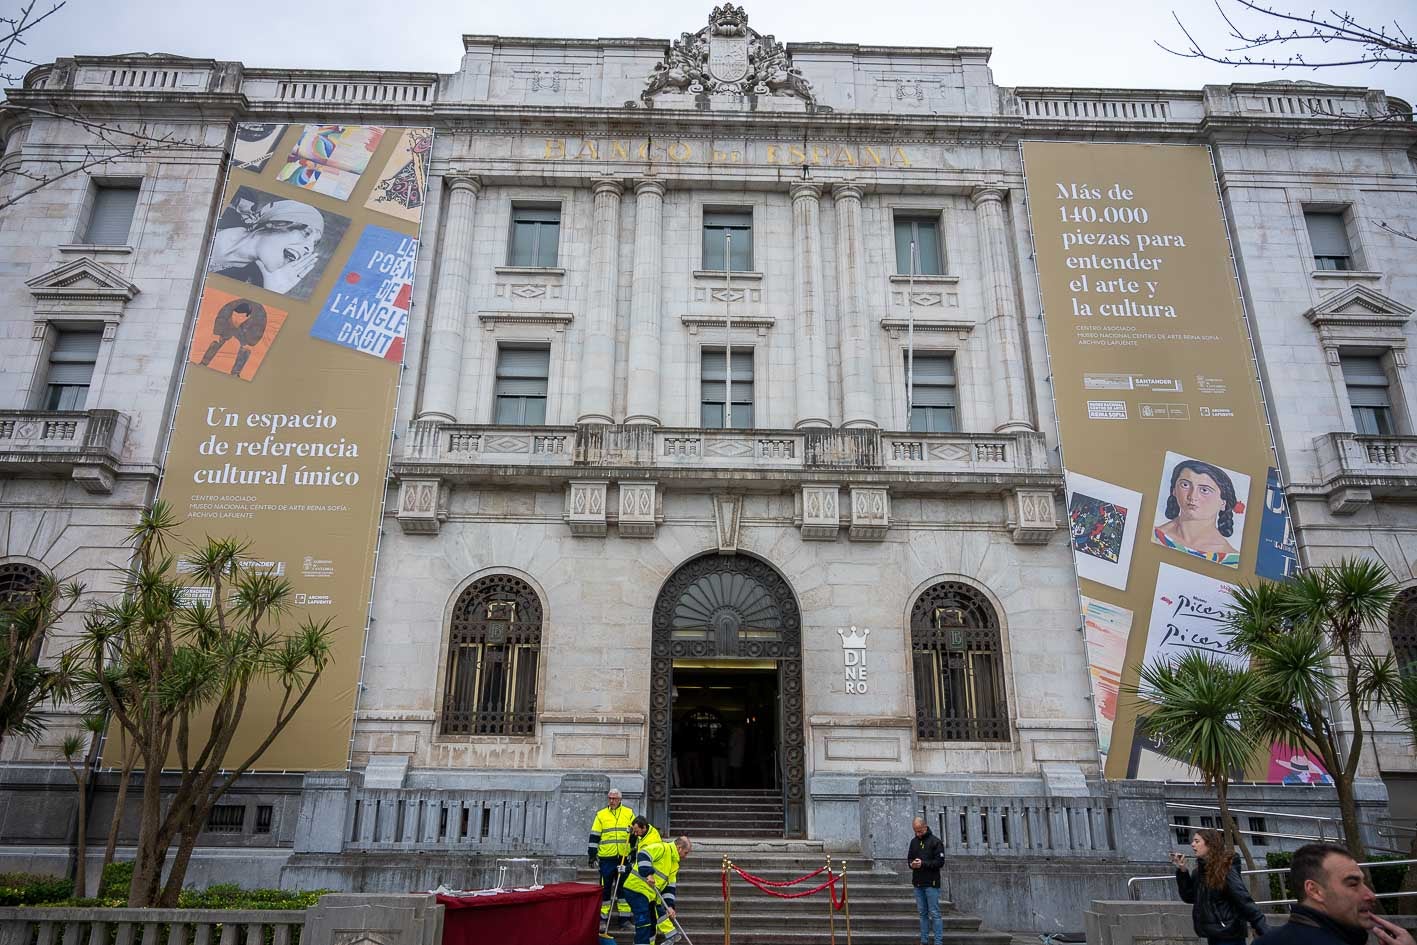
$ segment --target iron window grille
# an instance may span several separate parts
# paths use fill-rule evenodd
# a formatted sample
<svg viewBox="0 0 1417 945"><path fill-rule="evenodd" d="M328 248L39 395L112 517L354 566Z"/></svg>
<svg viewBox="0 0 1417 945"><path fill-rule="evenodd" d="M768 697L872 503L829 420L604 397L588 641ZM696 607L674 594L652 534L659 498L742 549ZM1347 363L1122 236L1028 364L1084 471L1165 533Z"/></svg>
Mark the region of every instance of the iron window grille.
<svg viewBox="0 0 1417 945"><path fill-rule="evenodd" d="M992 607L978 591L958 582L942 582L927 589L916 602L910 615L916 707L917 736L923 741L1005 741L1011 736L1005 695L999 623Z"/></svg>
<svg viewBox="0 0 1417 945"><path fill-rule="evenodd" d="M493 575L475 582L460 595L452 619L445 699L440 732L445 735L530 735L535 733L538 661L542 629L542 609L536 594L523 580L507 575Z"/></svg>

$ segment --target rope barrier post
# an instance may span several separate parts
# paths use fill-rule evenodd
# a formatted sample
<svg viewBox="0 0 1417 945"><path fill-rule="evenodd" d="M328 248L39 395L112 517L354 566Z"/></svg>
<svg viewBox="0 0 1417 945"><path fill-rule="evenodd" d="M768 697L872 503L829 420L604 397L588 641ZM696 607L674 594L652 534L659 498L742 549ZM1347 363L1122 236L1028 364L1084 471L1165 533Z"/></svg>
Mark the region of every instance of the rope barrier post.
<svg viewBox="0 0 1417 945"><path fill-rule="evenodd" d="M829 917L830 941L831 945L836 945L835 930L835 915L836 909L834 891L829 885L827 898ZM826 866L828 878L832 878L830 854L826 858Z"/></svg>
<svg viewBox="0 0 1417 945"><path fill-rule="evenodd" d="M842 861L841 875L843 890L842 890L845 918L846 937L847 945L851 945L852 938L851 931L851 925L849 891L849 885L847 877L847 862L844 858Z"/></svg>
<svg viewBox="0 0 1417 945"><path fill-rule="evenodd" d="M730 864L729 858L724 854L722 860L722 880L724 904L724 945L730 945L731 939L731 887Z"/></svg>

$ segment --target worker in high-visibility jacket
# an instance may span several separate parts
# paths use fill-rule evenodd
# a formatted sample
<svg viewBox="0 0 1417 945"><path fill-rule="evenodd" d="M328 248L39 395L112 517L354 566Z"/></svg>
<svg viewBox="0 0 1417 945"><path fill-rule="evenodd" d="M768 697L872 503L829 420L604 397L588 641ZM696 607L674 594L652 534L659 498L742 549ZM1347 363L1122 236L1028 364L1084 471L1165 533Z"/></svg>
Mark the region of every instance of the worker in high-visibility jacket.
<svg viewBox="0 0 1417 945"><path fill-rule="evenodd" d="M615 890L624 884L632 851L631 846L630 826L635 818L634 812L622 803L621 791L612 788L607 794L607 806L598 811L592 823L588 846L588 864L599 868L601 887L601 904L600 913L603 920L609 916L614 896L614 908L623 921L633 915L629 906Z"/></svg>
<svg viewBox="0 0 1417 945"><path fill-rule="evenodd" d="M636 817L631 824L630 830L632 854L631 859L633 861L634 854L640 846L646 846L652 843L662 842L662 838L658 830L650 822L647 818L641 815Z"/></svg>
<svg viewBox="0 0 1417 945"><path fill-rule="evenodd" d="M633 867L624 884L625 894L634 915L636 945L651 945L657 930L661 934L664 945L678 941L681 935L673 920L676 914L676 885L680 862L691 852L692 844L687 836L679 836L672 842L641 844L637 850Z"/></svg>

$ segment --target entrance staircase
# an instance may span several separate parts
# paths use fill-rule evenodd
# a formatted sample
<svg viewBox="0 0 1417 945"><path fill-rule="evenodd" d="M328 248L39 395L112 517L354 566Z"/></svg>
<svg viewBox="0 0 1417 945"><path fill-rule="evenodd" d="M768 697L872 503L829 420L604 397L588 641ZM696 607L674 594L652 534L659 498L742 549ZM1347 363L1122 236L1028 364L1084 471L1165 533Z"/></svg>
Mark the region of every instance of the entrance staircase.
<svg viewBox="0 0 1417 945"><path fill-rule="evenodd" d="M722 887L722 863L725 855L743 870L768 880L791 880L824 866L827 855L820 841L701 838L681 867L677 885L678 916L694 945L718 945L725 941ZM798 899L780 899L766 895L735 875L732 879L731 945L847 945L845 910L836 912L835 938L832 934L828 891ZM850 942L856 945L901 945L918 941L918 918L908 876L876 869L870 860L847 858L848 903L851 926ZM980 929L980 919L958 913L950 902L942 902L945 945L1010 945L1010 935ZM611 931L619 945L633 941L631 928ZM821 884L822 876L786 891L801 891ZM593 870L581 870L580 880L594 882ZM836 858L832 868L841 869L841 858ZM675 828L678 833L694 833Z"/></svg>
<svg viewBox="0 0 1417 945"><path fill-rule="evenodd" d="M672 790L670 797L669 831L660 830L664 836L686 834L693 838L781 838L784 834L784 809L781 791L774 789L687 789L677 788Z"/></svg>

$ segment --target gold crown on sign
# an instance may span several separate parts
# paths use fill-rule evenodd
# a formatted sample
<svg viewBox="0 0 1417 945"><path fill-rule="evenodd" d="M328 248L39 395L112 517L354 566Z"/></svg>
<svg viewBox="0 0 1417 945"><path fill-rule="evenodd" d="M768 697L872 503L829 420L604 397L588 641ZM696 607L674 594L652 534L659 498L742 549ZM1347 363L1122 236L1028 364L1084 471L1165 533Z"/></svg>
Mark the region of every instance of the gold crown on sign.
<svg viewBox="0 0 1417 945"><path fill-rule="evenodd" d="M841 636L843 648L856 649L864 649L866 645L866 637L871 632L869 628L861 628L859 632L857 627L852 625L849 632L843 628L838 628L836 632Z"/></svg>

